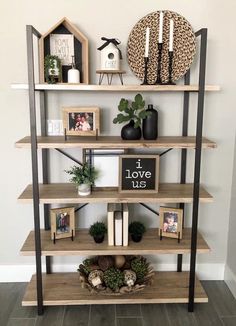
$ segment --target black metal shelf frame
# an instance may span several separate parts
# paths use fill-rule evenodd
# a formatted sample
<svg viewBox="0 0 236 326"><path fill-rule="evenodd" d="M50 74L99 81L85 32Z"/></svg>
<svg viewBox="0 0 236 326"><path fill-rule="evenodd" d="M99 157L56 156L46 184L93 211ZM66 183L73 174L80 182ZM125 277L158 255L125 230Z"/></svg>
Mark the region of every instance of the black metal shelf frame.
<svg viewBox="0 0 236 326"><path fill-rule="evenodd" d="M33 190L33 203L34 217L35 239L36 263L37 289L37 300L38 314L42 315L44 310L43 303L43 290L42 277L41 254L40 219L39 204L39 190L38 171L37 134L35 88L33 38L35 35L38 39L42 36L32 25L26 25L27 43L28 80L29 88L30 131L31 139L32 178ZM193 198L192 221L191 249L190 260L189 294L188 307L189 312L194 312L194 301L196 258L198 218L199 195L201 159L202 143L202 134L204 106L205 84L206 59L207 49L207 29L204 28L195 33L196 37L201 37L200 46L199 86L198 95L197 122L196 131L195 163L194 164L194 187ZM40 93L40 108L41 130L41 135L46 136L47 107L46 102L45 90L38 90ZM188 131L189 103L190 91L184 91L183 113L182 122L182 136L188 136ZM48 153L49 149L42 149L43 184L49 183ZM181 149L181 168L180 183L185 185L186 181L187 149ZM44 204L44 225L45 229L49 229L49 205ZM178 254L177 259L177 271L182 272L182 254ZM51 274L51 258L46 255L46 272ZM186 74L184 80L184 85L190 85L190 69ZM157 215L155 211L146 205L143 206ZM180 206L184 211L185 204L180 202ZM93 153L89 150L89 159L91 160ZM60 153L65 154L62 150ZM164 154L170 150L169 148Z"/></svg>

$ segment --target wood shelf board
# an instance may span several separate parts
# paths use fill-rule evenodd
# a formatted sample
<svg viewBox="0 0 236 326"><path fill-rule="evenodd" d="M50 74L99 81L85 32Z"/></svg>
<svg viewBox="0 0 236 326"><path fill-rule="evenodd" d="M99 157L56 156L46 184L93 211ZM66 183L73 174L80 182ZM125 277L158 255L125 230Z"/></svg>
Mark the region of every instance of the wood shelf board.
<svg viewBox="0 0 236 326"><path fill-rule="evenodd" d="M80 283L78 273L60 273L43 275L43 303L45 306L62 305L75 305L98 304L133 304L164 303L188 303L188 295L189 273L185 272L178 273L176 272L155 272L154 282L152 286L146 287L143 291L136 293L118 296L110 295L91 294L87 289L82 289ZM37 306L36 293L36 277L34 275L27 287L22 303L23 306ZM196 277L195 290L195 303L201 303L208 302L207 296L199 280Z"/></svg>
<svg viewBox="0 0 236 326"><path fill-rule="evenodd" d="M44 83L42 84L35 84L35 90L68 91L93 91L100 92L98 91L105 92L181 92L186 91L193 92L197 92L199 89L198 85L97 85L75 84L60 83L56 84L48 84ZM28 90L28 84L26 83L24 84L12 84L11 87L13 89L24 90ZM219 91L221 86L216 85L205 85L205 91Z"/></svg>
<svg viewBox="0 0 236 326"><path fill-rule="evenodd" d="M184 184L164 183L159 185L159 192L156 194L140 193L119 193L117 188L98 188L92 191L91 195L82 197L78 195L75 185L70 183L55 183L51 184L39 184L39 189L40 203L42 204L65 203L63 204L71 203L69 204L78 203L135 203L139 202L146 203L193 203L193 184ZM21 195L19 196L18 201L24 203L32 203L33 199L32 185L28 185ZM213 202L212 196L202 187L200 187L200 202L205 203Z"/></svg>
<svg viewBox="0 0 236 326"><path fill-rule="evenodd" d="M186 137L178 136L174 136L158 137L158 139L154 141L149 141L143 140L133 141L123 140L118 136L99 136L97 141L94 137L78 137L74 136L70 137L65 141L64 136L46 136L44 137L40 136L36 138L38 143L38 148L77 148L104 149L115 149L138 148L165 148L186 149L190 148L194 149L195 145L196 137L190 136ZM31 148L31 141L29 136L28 136L16 142L15 146L18 148ZM216 143L213 142L204 137L203 136L202 144L202 148L216 148Z"/></svg>
<svg viewBox="0 0 236 326"><path fill-rule="evenodd" d="M51 235L50 231L41 230L41 248L43 256L56 256L79 255L136 255L143 254L141 255L164 254L186 254L190 253L191 241L191 229L186 227L183 231L183 239L178 243L176 239L164 238L160 241L157 228L151 228L153 229L148 229L140 243L136 243L129 239L129 244L127 247L119 246L108 246L106 237L103 243L99 244L95 243L93 239L89 234L89 229L82 229L76 230L76 235L73 242L70 238L57 240L55 245L51 239ZM21 254L24 256L35 256L35 245L34 243L35 235L34 231L31 231L28 236L21 250ZM210 249L200 233L198 231L197 246L197 253L209 253Z"/></svg>

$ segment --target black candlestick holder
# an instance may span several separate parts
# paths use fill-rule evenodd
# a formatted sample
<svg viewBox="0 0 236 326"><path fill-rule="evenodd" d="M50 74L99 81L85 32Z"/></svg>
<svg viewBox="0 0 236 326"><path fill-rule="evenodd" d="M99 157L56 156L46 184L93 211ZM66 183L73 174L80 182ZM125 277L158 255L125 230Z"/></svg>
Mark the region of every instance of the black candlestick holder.
<svg viewBox="0 0 236 326"><path fill-rule="evenodd" d="M177 85L172 81L173 67L173 51L169 51L169 70L168 68L169 72L168 83L166 84L171 85Z"/></svg>
<svg viewBox="0 0 236 326"><path fill-rule="evenodd" d="M145 68L144 69L144 79L142 84L140 85L149 85L147 78L148 70L148 65L149 59L148 57L144 57Z"/></svg>
<svg viewBox="0 0 236 326"><path fill-rule="evenodd" d="M161 85L162 84L161 75L161 67L162 55L163 43L158 43L158 55L157 70L157 78L155 83L153 84L157 84Z"/></svg>

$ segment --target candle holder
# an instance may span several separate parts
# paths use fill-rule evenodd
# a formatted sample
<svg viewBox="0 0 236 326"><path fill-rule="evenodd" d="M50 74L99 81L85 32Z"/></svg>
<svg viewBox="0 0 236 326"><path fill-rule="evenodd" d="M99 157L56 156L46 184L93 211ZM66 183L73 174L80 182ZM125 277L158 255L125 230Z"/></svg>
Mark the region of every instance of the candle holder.
<svg viewBox="0 0 236 326"><path fill-rule="evenodd" d="M148 65L149 59L148 57L144 57L145 68L144 69L144 79L142 84L140 85L149 85L147 78L148 69Z"/></svg>
<svg viewBox="0 0 236 326"><path fill-rule="evenodd" d="M169 79L167 84L170 85L177 85L172 81L173 65L173 51L169 51L169 70L168 68L169 72Z"/></svg>
<svg viewBox="0 0 236 326"><path fill-rule="evenodd" d="M157 78L155 83L153 84L157 84L161 85L162 84L161 75L161 65L162 57L163 43L158 43L158 55L157 70Z"/></svg>

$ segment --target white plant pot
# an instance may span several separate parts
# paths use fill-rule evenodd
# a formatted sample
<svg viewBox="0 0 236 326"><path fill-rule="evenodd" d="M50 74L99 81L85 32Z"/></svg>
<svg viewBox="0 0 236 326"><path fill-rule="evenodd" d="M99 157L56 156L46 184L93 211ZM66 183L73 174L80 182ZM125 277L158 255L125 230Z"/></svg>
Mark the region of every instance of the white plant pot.
<svg viewBox="0 0 236 326"><path fill-rule="evenodd" d="M78 195L83 196L87 196L91 194L91 185L89 184L82 184L78 186Z"/></svg>

